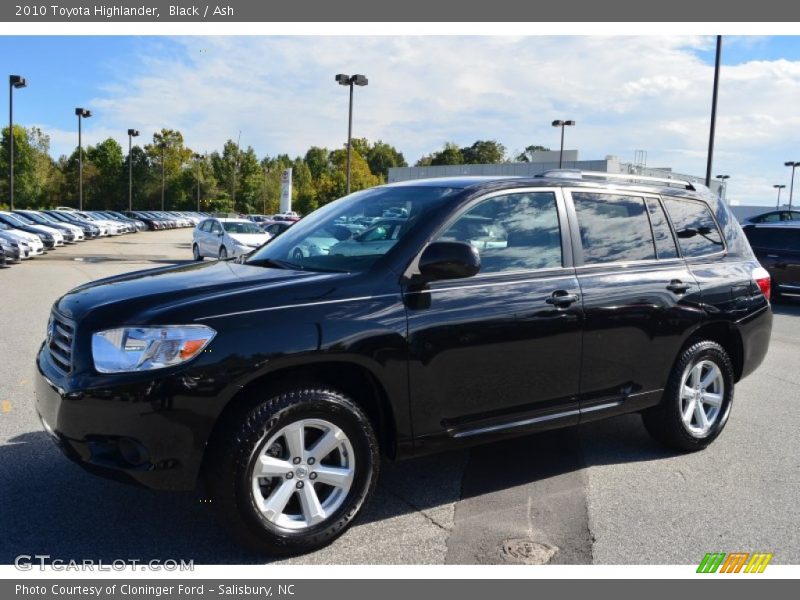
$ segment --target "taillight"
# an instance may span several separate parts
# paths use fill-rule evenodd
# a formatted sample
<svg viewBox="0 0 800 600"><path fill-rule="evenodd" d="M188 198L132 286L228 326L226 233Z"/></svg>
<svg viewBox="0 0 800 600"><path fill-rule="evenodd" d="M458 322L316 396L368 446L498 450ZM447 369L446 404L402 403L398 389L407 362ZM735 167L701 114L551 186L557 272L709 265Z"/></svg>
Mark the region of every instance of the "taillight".
<svg viewBox="0 0 800 600"><path fill-rule="evenodd" d="M769 302L771 295L771 279L767 270L762 267L753 269L752 274L753 279L767 300Z"/></svg>

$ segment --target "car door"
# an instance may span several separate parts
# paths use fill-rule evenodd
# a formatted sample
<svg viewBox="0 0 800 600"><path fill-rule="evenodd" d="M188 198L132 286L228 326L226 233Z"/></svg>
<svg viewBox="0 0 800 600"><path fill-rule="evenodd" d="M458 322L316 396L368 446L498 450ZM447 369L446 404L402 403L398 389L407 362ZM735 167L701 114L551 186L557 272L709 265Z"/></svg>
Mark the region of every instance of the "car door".
<svg viewBox="0 0 800 600"><path fill-rule="evenodd" d="M219 249L222 244L222 236L223 230L220 222L216 220L212 220L208 233L204 234L205 244L205 252L208 256L217 257L219 253Z"/></svg>
<svg viewBox="0 0 800 600"><path fill-rule="evenodd" d="M573 236L576 271L583 300L584 319L581 381L580 385L582 421L657 403L682 339L682 333L701 318L695 300L699 287L678 252L677 245L660 199L654 195L582 188L568 191L568 210L575 227Z"/></svg>
<svg viewBox="0 0 800 600"><path fill-rule="evenodd" d="M432 240L470 242L481 254L481 271L471 278L432 282L423 286L407 285L404 290L408 319L410 393L415 436L420 447L471 436L512 433L577 422L577 400L580 360L581 303L571 255L563 203L559 189L535 188L493 193L470 203L442 227Z"/></svg>

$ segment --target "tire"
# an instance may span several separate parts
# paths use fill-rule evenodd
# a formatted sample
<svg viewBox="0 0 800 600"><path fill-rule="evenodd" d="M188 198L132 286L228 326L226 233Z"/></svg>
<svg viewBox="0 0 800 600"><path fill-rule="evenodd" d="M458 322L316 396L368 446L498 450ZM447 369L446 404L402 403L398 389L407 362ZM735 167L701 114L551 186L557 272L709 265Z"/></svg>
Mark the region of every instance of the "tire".
<svg viewBox="0 0 800 600"><path fill-rule="evenodd" d="M192 248L193 254L193 259L196 261L203 261L204 257L200 254L198 245L194 243Z"/></svg>
<svg viewBox="0 0 800 600"><path fill-rule="evenodd" d="M219 250L218 256L219 260L224 260L228 258L228 255L227 250L225 246L221 246Z"/></svg>
<svg viewBox="0 0 800 600"><path fill-rule="evenodd" d="M672 448L683 451L695 451L704 449L718 437L724 428L731 411L734 393L734 375L731 361L725 350L717 343L710 341L697 341L682 351L670 375L660 404L643 412L642 417L646 429L655 439ZM702 417L697 410L697 396L703 399L700 409L706 416L707 425L701 422ZM713 377L713 382L706 388L702 388L702 382ZM688 423L684 418L684 414L689 414ZM694 373L698 373L698 379L694 379ZM700 387L696 387L699 379Z"/></svg>
<svg viewBox="0 0 800 600"><path fill-rule="evenodd" d="M323 387L298 387L268 398L226 419L215 434L210 446L205 475L211 501L235 538L245 546L270 555L291 555L312 551L328 544L344 533L373 492L379 471L379 449L372 426L361 409L340 392ZM314 444L323 439L335 440L336 448L314 459ZM283 473L256 479L255 470L264 458L281 467L269 467L271 472ZM294 439L304 439L301 459L292 455L298 453L296 440L293 449L286 432L296 432L301 426L306 435ZM340 487L330 487L323 478L323 469L328 469L326 477L348 473L349 479ZM315 515L307 494L314 494L323 513ZM270 504L281 512L264 510ZM282 506L278 498L289 498Z"/></svg>

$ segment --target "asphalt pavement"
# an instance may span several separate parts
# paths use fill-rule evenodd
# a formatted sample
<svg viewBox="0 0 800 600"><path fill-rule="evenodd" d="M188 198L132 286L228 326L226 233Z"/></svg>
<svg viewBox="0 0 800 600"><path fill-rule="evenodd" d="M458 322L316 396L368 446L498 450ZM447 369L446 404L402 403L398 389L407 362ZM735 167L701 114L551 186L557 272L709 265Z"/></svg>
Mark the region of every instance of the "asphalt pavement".
<svg viewBox="0 0 800 600"><path fill-rule="evenodd" d="M376 495L354 527L332 545L320 551L283 562L327 564L484 564L499 563L696 564L708 551L773 551L775 563L800 563L800 369L800 300L777 303L771 348L764 365L737 386L732 416L722 436L706 451L688 455L668 452L649 438L635 414L581 426L394 464L384 464ZM32 379L35 353L44 335L50 306L57 297L76 285L110 275L190 260L191 229L149 232L69 246L0 271L0 485L0 564L10 564L18 554L44 554L63 559L192 559L199 564L248 564L270 561L244 551L230 541L199 494L155 492L93 477L64 458L41 429L33 407Z"/></svg>

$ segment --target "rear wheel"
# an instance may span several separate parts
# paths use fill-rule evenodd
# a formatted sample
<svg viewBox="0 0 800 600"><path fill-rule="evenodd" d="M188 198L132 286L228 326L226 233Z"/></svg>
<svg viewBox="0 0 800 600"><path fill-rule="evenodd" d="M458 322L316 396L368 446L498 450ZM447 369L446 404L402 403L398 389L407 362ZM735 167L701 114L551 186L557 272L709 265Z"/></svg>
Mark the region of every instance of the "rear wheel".
<svg viewBox="0 0 800 600"><path fill-rule="evenodd" d="M197 244L193 244L193 249L192 247L193 255L193 259L196 261L202 261L204 257L200 254L198 245Z"/></svg>
<svg viewBox="0 0 800 600"><path fill-rule="evenodd" d="M378 446L371 424L359 407L339 392L323 388L297 388L264 400L239 417L229 418L217 433L211 446L207 479L213 502L234 535L245 545L270 554L286 555L311 551L330 543L346 530L374 490L379 468Z"/></svg>
<svg viewBox="0 0 800 600"><path fill-rule="evenodd" d="M642 413L644 425L651 435L666 445L680 450L691 451L703 449L717 438L726 424L732 405L734 389L734 374L729 356L719 344L711 341L698 341L683 351L672 371L660 404Z"/></svg>
<svg viewBox="0 0 800 600"><path fill-rule="evenodd" d="M219 252L218 256L220 260L224 260L227 259L228 255L227 250L225 246L221 246L219 250Z"/></svg>

